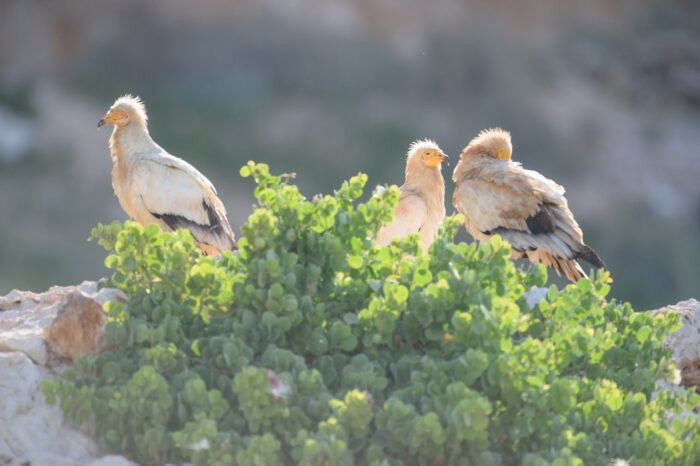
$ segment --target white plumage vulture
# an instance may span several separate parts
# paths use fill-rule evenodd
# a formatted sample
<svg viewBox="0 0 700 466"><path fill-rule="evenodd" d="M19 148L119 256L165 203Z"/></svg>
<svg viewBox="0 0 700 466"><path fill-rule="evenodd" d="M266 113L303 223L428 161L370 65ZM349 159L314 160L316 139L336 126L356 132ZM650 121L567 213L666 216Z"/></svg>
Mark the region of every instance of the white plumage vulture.
<svg viewBox="0 0 700 466"><path fill-rule="evenodd" d="M404 184L400 187L400 197L394 212L394 219L390 224L382 226L377 234L376 243L380 246L386 246L395 238L399 238L415 233L420 233L421 247L425 254L432 243L445 216L445 210L444 199L445 187L441 169L441 162L445 160L449 163L449 158L438 146L434 141L426 139L414 142L409 148L407 155Z"/></svg>
<svg viewBox="0 0 700 466"><path fill-rule="evenodd" d="M237 248L234 236L226 216L226 211L211 182L189 163L170 154L153 141L148 130L145 106L139 98L126 95L117 99L104 117L97 124L98 128L107 124L113 124L114 128L109 143L113 163L112 184L120 205L131 218L143 225L155 223L165 231L171 231L182 228L187 229L205 254L212 255Z"/></svg>
<svg viewBox="0 0 700 466"><path fill-rule="evenodd" d="M584 244L582 232L569 208L563 187L535 171L524 169L521 164L511 160L512 146L510 133L498 128L483 131L469 143L462 153L453 173L453 180L456 184L453 199L454 207L465 216L466 229L477 241L487 241L493 234L498 234L512 244L512 258L526 258L535 263L543 263L574 282L586 275L577 260L582 259L599 268L605 268L605 264L596 251Z"/></svg>

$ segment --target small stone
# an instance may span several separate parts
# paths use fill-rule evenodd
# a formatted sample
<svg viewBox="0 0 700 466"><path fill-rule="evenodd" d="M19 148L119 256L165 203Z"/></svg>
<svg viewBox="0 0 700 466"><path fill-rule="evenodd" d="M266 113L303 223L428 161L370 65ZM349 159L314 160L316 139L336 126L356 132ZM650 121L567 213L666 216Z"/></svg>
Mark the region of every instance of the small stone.
<svg viewBox="0 0 700 466"><path fill-rule="evenodd" d="M534 287L534 286L523 294L529 307L533 309L538 303L546 298L548 290L548 288L542 287Z"/></svg>

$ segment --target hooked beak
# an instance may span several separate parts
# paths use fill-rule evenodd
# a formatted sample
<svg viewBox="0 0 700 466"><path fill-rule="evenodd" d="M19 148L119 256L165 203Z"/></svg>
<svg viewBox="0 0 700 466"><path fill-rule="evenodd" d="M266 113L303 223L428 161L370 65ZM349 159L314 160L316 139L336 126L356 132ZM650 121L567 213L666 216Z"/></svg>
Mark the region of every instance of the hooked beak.
<svg viewBox="0 0 700 466"><path fill-rule="evenodd" d="M114 111L111 108L105 115L103 118L98 121L97 126L99 128L107 124L116 124L119 120L119 115L115 114L120 110Z"/></svg>
<svg viewBox="0 0 700 466"><path fill-rule="evenodd" d="M447 164L450 165L450 159L448 155L443 153L442 156L443 160L447 161Z"/></svg>

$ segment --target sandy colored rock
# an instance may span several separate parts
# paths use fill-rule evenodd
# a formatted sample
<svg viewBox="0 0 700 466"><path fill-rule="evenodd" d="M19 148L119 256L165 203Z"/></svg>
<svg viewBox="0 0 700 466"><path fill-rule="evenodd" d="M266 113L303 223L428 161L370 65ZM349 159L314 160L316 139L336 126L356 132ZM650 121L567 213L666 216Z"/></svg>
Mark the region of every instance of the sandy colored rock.
<svg viewBox="0 0 700 466"><path fill-rule="evenodd" d="M104 347L104 334L103 329L106 319L101 305L93 299L87 297L78 290L67 293L60 302L56 317L50 326L45 329L46 341L51 351L59 357L70 358L75 354L83 356L90 354L98 354Z"/></svg>
<svg viewBox="0 0 700 466"><path fill-rule="evenodd" d="M690 299L652 311L653 314L675 312L679 315L682 326L679 330L667 335L665 344L672 352L672 357L677 367L681 372L681 384L687 387L694 386L700 390L700 300Z"/></svg>
<svg viewBox="0 0 700 466"><path fill-rule="evenodd" d="M89 437L68 426L59 407L46 405L40 386L40 381L50 375L41 371L26 355L18 352L0 353L0 395L0 459L10 458L9 464L21 465L26 463L34 465L65 464L87 464L98 455L99 449L96 443Z"/></svg>
<svg viewBox="0 0 700 466"><path fill-rule="evenodd" d="M29 464L38 466L45 465L80 466L84 465L99 466L129 466L136 465L122 456L112 455L104 456L99 446L90 436L74 427L69 421L65 420L58 404L51 406L47 405L39 383L44 379L51 379L53 375L49 369L37 365L26 355L19 352L0 352L0 432L0 464L17 465Z"/></svg>
<svg viewBox="0 0 700 466"><path fill-rule="evenodd" d="M100 466L130 466L134 464L122 456L111 455L105 456L97 444L88 434L77 429L64 418L59 405L48 406L40 387L41 380L51 379L64 368L53 355L69 358L75 353L86 354L100 350L105 319L102 307L106 302L117 299L126 302L126 296L118 290L106 288L98 291L96 282L84 282L78 286L54 287L43 293L26 292L14 290L0 300L0 464L19 465L23 464L77 466L87 465Z"/></svg>
<svg viewBox="0 0 700 466"><path fill-rule="evenodd" d="M48 360L48 349L45 344L43 329L49 326L56 316L57 304L63 296L61 287L54 287L44 293L39 294L14 290L4 297L0 297L0 351L19 351L25 354L38 364L45 365Z"/></svg>
<svg viewBox="0 0 700 466"><path fill-rule="evenodd" d="M66 287L53 287L43 293L37 293L14 290L4 297L0 297L0 351L18 351L25 354L38 364L46 366L52 354L69 359L74 354L90 354L102 349L102 329L104 322L102 307L107 301L120 300L126 303L126 296L119 290L107 288L97 290L97 282L85 282L79 285Z"/></svg>

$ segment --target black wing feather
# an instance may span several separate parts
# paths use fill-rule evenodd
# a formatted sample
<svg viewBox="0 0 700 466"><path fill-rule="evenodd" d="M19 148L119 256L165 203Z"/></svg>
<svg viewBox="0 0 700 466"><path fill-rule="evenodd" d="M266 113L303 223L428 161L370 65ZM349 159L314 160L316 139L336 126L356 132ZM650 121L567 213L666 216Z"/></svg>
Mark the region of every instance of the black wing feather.
<svg viewBox="0 0 700 466"><path fill-rule="evenodd" d="M192 235L197 242L203 242L202 233L208 231L217 236L229 238L219 216L213 207L203 199L202 205L207 214L208 224L200 224L177 214L149 212L155 217L165 222L173 231L181 228L189 230ZM235 241L230 247L235 250Z"/></svg>
<svg viewBox="0 0 700 466"><path fill-rule="evenodd" d="M555 232L556 220L553 214L550 210L547 205L539 204L538 207L540 208L536 214L527 218L526 223L530 233L535 234L547 234Z"/></svg>
<svg viewBox="0 0 700 466"><path fill-rule="evenodd" d="M554 232L556 228L556 220L553 214L550 210L547 205L540 203L538 212L526 219L526 223L528 231L517 230L503 227L498 227L494 229L482 232L487 235L497 234L504 236L510 231L520 231L523 233L528 233L533 235L542 234L549 234ZM513 247L516 251L523 252L525 249ZM537 248L530 247L526 250L534 250Z"/></svg>
<svg viewBox="0 0 700 466"><path fill-rule="evenodd" d="M208 220L208 224L201 224L179 215L167 213L158 213L148 210L153 216L165 222L172 230L176 230L180 228L191 230L194 229L202 229L213 230L221 225L217 215L213 208L204 200L202 200L202 204L207 214Z"/></svg>
<svg viewBox="0 0 700 466"><path fill-rule="evenodd" d="M603 268L607 270L607 266L597 252L592 248L582 243L581 249L577 254L577 258L580 258L588 262L592 265L597 268Z"/></svg>

